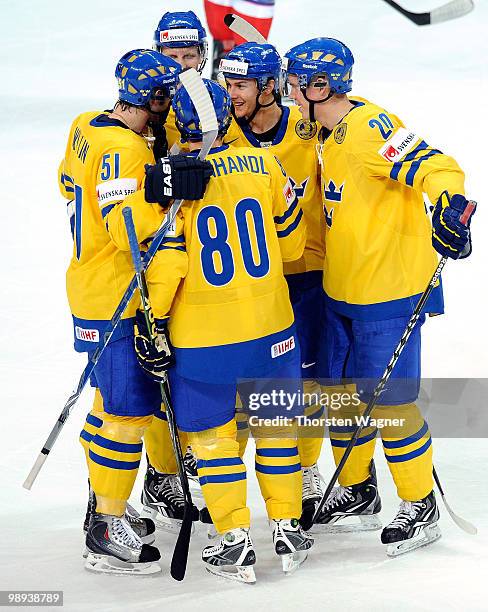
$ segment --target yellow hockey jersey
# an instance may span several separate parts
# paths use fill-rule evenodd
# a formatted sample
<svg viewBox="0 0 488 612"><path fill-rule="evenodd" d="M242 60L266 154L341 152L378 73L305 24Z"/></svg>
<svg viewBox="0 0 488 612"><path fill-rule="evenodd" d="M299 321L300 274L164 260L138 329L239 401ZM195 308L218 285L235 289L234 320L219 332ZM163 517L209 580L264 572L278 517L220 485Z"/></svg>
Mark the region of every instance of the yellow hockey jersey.
<svg viewBox="0 0 488 612"><path fill-rule="evenodd" d="M438 259L431 242L431 224L424 205L423 191L434 204L443 191L464 194L464 174L454 159L431 147L420 137L405 127L398 117L365 100L360 99L320 146L322 193L327 225L323 283L329 303L336 311L353 318L374 320L410 314L433 273ZM434 291L425 312L443 312L442 290L439 285Z"/></svg>
<svg viewBox="0 0 488 612"><path fill-rule="evenodd" d="M279 344L290 339L287 331L293 323L293 314L283 273L283 262L295 260L302 256L306 238L301 209L290 180L283 172L273 155L267 151L250 148L235 149L224 146L212 149L207 158L213 165L214 171L203 200L184 203L178 215L176 225L163 242L152 265L151 276L148 281L155 316L160 319L170 312L169 328L171 340L177 349L177 367L184 376L198 379L198 373L211 359L207 353L212 346L239 345L241 353L254 346L252 342L266 337L265 358L271 363L281 353L291 349ZM174 278L183 279L175 293ZM198 348L202 351L191 351L191 358L184 350Z"/></svg>
<svg viewBox="0 0 488 612"><path fill-rule="evenodd" d="M318 141L316 124L304 121L297 106L284 107L280 127L273 141L265 144L256 138L248 126L241 127L233 120L224 141L233 147L253 146L267 148L276 156L288 175L299 199L307 231L307 240L303 256L300 260L285 264L285 274L301 273L316 270L322 270L325 250L325 220L322 207L320 185L320 175L316 152Z"/></svg>
<svg viewBox="0 0 488 612"><path fill-rule="evenodd" d="M68 299L73 317L76 351L94 350L134 273L126 231L119 203L131 206L137 233L141 241L155 232L164 218L160 206L146 203L142 188L145 163L154 163L154 157L144 138L101 112L87 112L77 117L71 127L65 154L59 169L59 184L62 195L73 202L74 218L74 236L73 253L66 277ZM113 339L132 333L132 321L127 320L134 316L138 301L136 296L127 309Z"/></svg>

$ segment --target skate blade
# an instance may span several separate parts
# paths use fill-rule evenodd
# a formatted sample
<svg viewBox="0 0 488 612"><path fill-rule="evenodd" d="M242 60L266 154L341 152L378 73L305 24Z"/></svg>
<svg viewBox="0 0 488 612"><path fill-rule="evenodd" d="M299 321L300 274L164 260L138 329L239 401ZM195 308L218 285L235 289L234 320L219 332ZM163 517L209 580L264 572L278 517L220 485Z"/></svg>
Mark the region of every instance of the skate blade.
<svg viewBox="0 0 488 612"><path fill-rule="evenodd" d="M208 572L220 577L248 584L252 584L256 583L256 579L253 566L214 566L206 563L205 565Z"/></svg>
<svg viewBox="0 0 488 612"><path fill-rule="evenodd" d="M409 540L392 543L387 545L387 556L392 557L396 557L414 550L418 548L426 546L436 541L441 537L441 532L436 522L432 524L427 526L415 536Z"/></svg>
<svg viewBox="0 0 488 612"><path fill-rule="evenodd" d="M285 554L280 556L282 564L282 568L283 572L287 575L292 575L304 562L308 556L308 551L294 551L296 552Z"/></svg>
<svg viewBox="0 0 488 612"><path fill-rule="evenodd" d="M100 573L122 575L150 575L162 572L161 567L157 562L141 563L129 563L108 555L100 555L92 552L88 552L84 567L89 571Z"/></svg>
<svg viewBox="0 0 488 612"><path fill-rule="evenodd" d="M340 517L336 523L329 523L325 524L315 523L308 531L308 533L315 534L324 534L349 533L380 530L382 528L382 524L378 514L372 515L361 515ZM352 519L356 519L359 518L359 522L348 522Z"/></svg>
<svg viewBox="0 0 488 612"><path fill-rule="evenodd" d="M181 528L182 520L168 517L157 510L148 506L144 506L140 516L152 519L157 529L170 533L179 533ZM195 528L193 522L192 525L191 532L193 535Z"/></svg>

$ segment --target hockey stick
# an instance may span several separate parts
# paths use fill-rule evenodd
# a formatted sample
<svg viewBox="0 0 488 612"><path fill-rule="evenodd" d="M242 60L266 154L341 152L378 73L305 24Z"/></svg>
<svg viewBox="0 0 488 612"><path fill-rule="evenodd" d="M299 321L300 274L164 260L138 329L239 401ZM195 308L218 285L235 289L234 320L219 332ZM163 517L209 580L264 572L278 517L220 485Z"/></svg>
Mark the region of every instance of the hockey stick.
<svg viewBox="0 0 488 612"><path fill-rule="evenodd" d="M345 451L324 493L316 508L312 518L308 515L303 515L300 520L301 525L305 531L309 530L316 521L334 486L366 423L382 392L414 328L420 317L429 297L435 286L446 263L448 258L443 256L440 260L430 281L420 298L415 308L387 366L371 397L363 414L361 422L357 427L347 446ZM476 203L469 202L461 218L461 223L466 224L476 208ZM455 521L462 529L461 524ZM467 533L473 533L469 529Z"/></svg>
<svg viewBox="0 0 488 612"><path fill-rule="evenodd" d="M453 511L448 503L438 476L434 466L433 471L434 479L441 495L443 502L448 513L455 524L462 530L471 535L476 535L478 531L476 527L471 523L458 515Z"/></svg>
<svg viewBox="0 0 488 612"><path fill-rule="evenodd" d="M252 25L240 16L230 13L225 15L224 22L230 30L237 34L248 42L253 42L261 44L268 42L266 38Z"/></svg>
<svg viewBox="0 0 488 612"><path fill-rule="evenodd" d="M126 309L137 287L137 281L135 275L123 296L104 332L101 341L88 362L80 377L77 388L68 399L23 485L26 489L30 490L39 472L44 464L73 408L95 368L102 353L110 340ZM218 127L214 109L211 99L199 73L192 68L180 74L180 80L188 92L196 108L203 130L203 141L199 159L204 159L210 150L217 135ZM182 201L177 199L172 206L161 226L156 233L146 254L143 261L143 269L146 270L152 260L167 232L173 223Z"/></svg>
<svg viewBox="0 0 488 612"><path fill-rule="evenodd" d="M383 0L388 4L406 17L411 21L420 26L425 25L430 25L458 18L470 12L474 9L474 4L472 0L452 0L443 5L428 12L418 13L412 12L405 9L395 1L391 0Z"/></svg>
<svg viewBox="0 0 488 612"><path fill-rule="evenodd" d="M178 471L185 500L184 507L184 514L178 538L175 547L171 567L171 574L173 578L180 581L184 578L186 569L189 545L193 518L198 519L198 510L193 504L188 480L184 465L184 461L173 408L170 399L168 382L166 375L164 381L160 383L161 396L166 409L167 420L178 469ZM130 207L125 207L122 211L125 223L140 296L150 340L155 344L157 336L155 329L153 312L151 307L146 279L142 266L141 254Z"/></svg>

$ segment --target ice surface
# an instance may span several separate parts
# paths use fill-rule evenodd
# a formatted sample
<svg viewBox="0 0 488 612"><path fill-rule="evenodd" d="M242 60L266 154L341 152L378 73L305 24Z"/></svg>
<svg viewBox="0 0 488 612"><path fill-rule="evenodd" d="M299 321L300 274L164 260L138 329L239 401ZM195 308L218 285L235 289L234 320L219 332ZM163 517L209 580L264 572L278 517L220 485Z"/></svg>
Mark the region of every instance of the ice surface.
<svg viewBox="0 0 488 612"><path fill-rule="evenodd" d="M92 399L90 390L82 397L30 494L20 487L84 365L84 359L72 351L72 330L64 289L64 274L71 252L69 227L56 182L57 165L63 154L70 122L81 111L109 107L115 98L114 65L127 49L150 46L153 30L163 10L193 9L203 17L200 0L130 3L125 1L37 2L0 2L3 29L0 50L0 149L2 176L2 249L0 387L2 391L2 432L0 516L0 589L64 589L66 609L71 610L269 610L323 609L330 610L487 610L484 583L488 568L486 469L488 453L486 440L438 440L435 446L435 463L453 508L477 524L481 533L474 539L458 531L444 511L440 523L444 537L433 546L397 559L387 559L377 533L318 537L307 564L295 575L285 579L274 555L252 466L252 456L248 455L250 501L254 515L253 531L257 552L257 584L253 587L224 582L206 574L198 558L206 537L200 528L193 539L187 577L181 585L170 579L168 569L175 537L164 534L157 539L163 554L163 576L150 579L98 576L83 571L81 526L86 500L86 472L77 436ZM487 376L486 286L487 222L484 202L486 175L487 45L488 5L478 0L475 12L459 20L419 29L378 0L277 0L277 11L270 38L282 50L316 35L331 35L347 42L355 53L354 92L385 106L433 145L455 156L467 173L467 193L481 203L473 223L474 256L463 262L448 262L444 275L447 315L428 321L424 329L423 366L425 376ZM398 503L385 462L378 451L378 475L384 504L383 521L391 520ZM403 1L410 10L425 10L438 5L434 0ZM322 473L331 474L330 450L326 440L322 460Z"/></svg>

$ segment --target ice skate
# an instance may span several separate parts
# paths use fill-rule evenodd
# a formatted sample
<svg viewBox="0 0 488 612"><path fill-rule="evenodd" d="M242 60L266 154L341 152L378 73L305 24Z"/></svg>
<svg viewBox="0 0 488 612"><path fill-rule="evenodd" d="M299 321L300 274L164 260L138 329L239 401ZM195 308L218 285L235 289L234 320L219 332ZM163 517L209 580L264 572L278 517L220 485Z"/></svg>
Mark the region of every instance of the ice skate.
<svg viewBox="0 0 488 612"><path fill-rule="evenodd" d="M126 508L125 519L144 544L152 544L155 540L155 524L150 518L141 518L137 510L127 503ZM90 521L92 516L96 510L96 497L94 492L90 486L89 497L83 528L84 533L87 533ZM84 555L85 559L88 554L86 549Z"/></svg>
<svg viewBox="0 0 488 612"><path fill-rule="evenodd" d="M125 518L116 516L93 513L91 518L86 537L87 557L85 563L85 568L91 571L103 573L146 575L157 573L161 571L161 567L157 562L160 558L159 550L155 547L143 543L131 527Z"/></svg>
<svg viewBox="0 0 488 612"><path fill-rule="evenodd" d="M408 501L402 501L395 519L383 529L381 536L382 543L387 545L387 556L394 557L409 552L423 546L433 543L441 537L441 533L437 524L439 514L433 490L429 495L421 500L412 502Z"/></svg>
<svg viewBox="0 0 488 612"><path fill-rule="evenodd" d="M179 479L176 475L159 473L152 466L148 465L145 477L143 491L141 497L141 501L143 505L143 509L141 513L142 518L148 517L154 521L157 527L165 531L172 532L179 532L184 514L184 498Z"/></svg>
<svg viewBox="0 0 488 612"><path fill-rule="evenodd" d="M381 529L382 525L378 515L381 510L381 500L378 493L376 477L374 466L372 466L370 477L362 483L346 487L340 486L334 487L310 531L312 533L334 533L368 531Z"/></svg>
<svg viewBox="0 0 488 612"><path fill-rule="evenodd" d="M325 482L318 469L317 463L309 467L302 467L302 520L308 522L313 517L318 502L319 502L323 495L322 486Z"/></svg>
<svg viewBox="0 0 488 612"><path fill-rule="evenodd" d="M272 520L271 524L273 528L273 542L275 546L275 551L281 558L283 573L290 574L297 570L300 565L305 561L308 555L308 550L314 545L314 540L308 536L301 528L297 519L284 519L280 520Z"/></svg>
<svg viewBox="0 0 488 612"><path fill-rule="evenodd" d="M202 552L202 559L205 563L207 571L216 575L229 579L251 584L256 582L253 566L255 564L256 558L252 542L249 535L249 529L241 528L236 528L225 533L218 544L214 546L206 546Z"/></svg>

